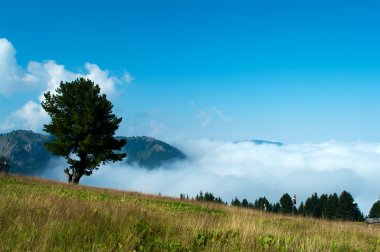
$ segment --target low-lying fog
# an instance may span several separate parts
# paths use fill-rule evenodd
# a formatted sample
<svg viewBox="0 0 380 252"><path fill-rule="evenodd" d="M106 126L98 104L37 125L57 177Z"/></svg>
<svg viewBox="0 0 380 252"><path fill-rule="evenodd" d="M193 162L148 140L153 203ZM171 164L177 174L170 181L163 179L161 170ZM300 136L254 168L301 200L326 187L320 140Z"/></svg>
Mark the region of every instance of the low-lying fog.
<svg viewBox="0 0 380 252"><path fill-rule="evenodd" d="M319 195L323 193L340 193L344 190L350 191L363 213L367 215L373 203L379 199L380 191L380 143L349 143L332 141L318 144L299 144L278 146L269 144L259 145L249 142L232 143L231 142L203 139L199 140L177 140L171 143L180 149L188 156L188 160L167 164L160 168L151 171L135 166L129 166L121 162L104 165L90 177L82 177L80 184L128 190L179 197L181 192L193 197L200 191L208 191L230 203L232 198L236 196L240 199L246 198L250 201L265 195L272 203L277 202L283 193L296 194L299 203L316 191ZM67 180L62 170L67 166L64 160L55 160L50 164L54 168L42 176L63 181Z"/></svg>

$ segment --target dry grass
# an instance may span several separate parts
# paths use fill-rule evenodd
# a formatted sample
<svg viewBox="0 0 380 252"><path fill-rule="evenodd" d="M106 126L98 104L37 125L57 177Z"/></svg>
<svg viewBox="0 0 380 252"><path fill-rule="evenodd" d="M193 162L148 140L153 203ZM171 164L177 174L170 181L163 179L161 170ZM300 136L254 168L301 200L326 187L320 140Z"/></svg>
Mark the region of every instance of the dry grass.
<svg viewBox="0 0 380 252"><path fill-rule="evenodd" d="M325 221L288 216L283 216L245 209L239 209L222 205L202 203L136 193L69 185L51 181L27 177L0 175L0 251L174 251L375 251L380 251L380 226L368 225L361 223Z"/></svg>

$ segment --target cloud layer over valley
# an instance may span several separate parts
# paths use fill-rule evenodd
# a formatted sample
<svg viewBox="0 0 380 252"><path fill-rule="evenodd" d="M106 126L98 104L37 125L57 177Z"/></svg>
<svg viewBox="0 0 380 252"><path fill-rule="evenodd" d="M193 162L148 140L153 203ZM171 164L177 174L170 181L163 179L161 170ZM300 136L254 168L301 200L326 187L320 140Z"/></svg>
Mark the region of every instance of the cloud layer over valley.
<svg viewBox="0 0 380 252"><path fill-rule="evenodd" d="M250 201L254 201L257 197L266 196L272 203L277 202L283 193L297 194L299 201L304 200L315 192L319 194L336 192L339 194L344 190L351 192L363 212L367 214L372 204L378 199L380 192L378 186L380 175L380 143L360 143L328 142L317 144L303 144L278 146L269 144L257 145L250 142L242 142L236 143L204 139L200 140L177 140L172 143L187 154L188 160L165 165L159 169L149 171L145 169L121 164L108 164L102 167L91 176L82 179L82 184L152 193L178 197L181 192L194 197L200 190L212 192L217 196L221 196L223 200L230 202L233 197L246 198ZM65 165L63 161L58 165L54 164L55 169L44 176L64 181L63 169Z"/></svg>

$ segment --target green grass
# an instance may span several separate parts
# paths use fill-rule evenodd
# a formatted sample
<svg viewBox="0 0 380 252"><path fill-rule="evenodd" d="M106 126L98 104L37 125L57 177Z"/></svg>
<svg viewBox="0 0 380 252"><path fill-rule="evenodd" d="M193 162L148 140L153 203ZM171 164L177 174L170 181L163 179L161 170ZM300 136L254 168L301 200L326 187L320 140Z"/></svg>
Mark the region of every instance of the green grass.
<svg viewBox="0 0 380 252"><path fill-rule="evenodd" d="M380 226L349 222L334 222L271 214L263 212L236 208L223 205L202 203L137 193L69 185L51 181L27 177L0 175L0 251L380 251Z"/></svg>

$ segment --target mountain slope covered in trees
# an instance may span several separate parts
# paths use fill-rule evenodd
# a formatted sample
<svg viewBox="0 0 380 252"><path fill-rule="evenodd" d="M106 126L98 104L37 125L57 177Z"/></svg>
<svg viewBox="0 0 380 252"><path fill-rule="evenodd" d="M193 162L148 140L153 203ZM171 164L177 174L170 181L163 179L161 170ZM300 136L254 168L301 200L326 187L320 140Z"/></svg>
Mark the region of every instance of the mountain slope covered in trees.
<svg viewBox="0 0 380 252"><path fill-rule="evenodd" d="M38 134L31 131L18 130L9 133L0 135L0 156L4 157L9 159L11 164L10 172L18 173L26 175L37 175L46 170L47 169L48 161L53 157L45 148L44 143L49 141L53 138L51 136L47 135Z"/></svg>
<svg viewBox="0 0 380 252"><path fill-rule="evenodd" d="M0 156L9 158L11 163L10 172L28 175L40 175L48 169L49 162L54 156L46 150L44 143L52 140L52 136L36 133L32 131L18 130L9 133L0 135ZM149 169L154 169L166 163L186 158L185 154L176 148L168 144L153 138L145 137L122 137L126 139L127 143L121 151L127 153L127 158L121 161L130 164L134 164Z"/></svg>

